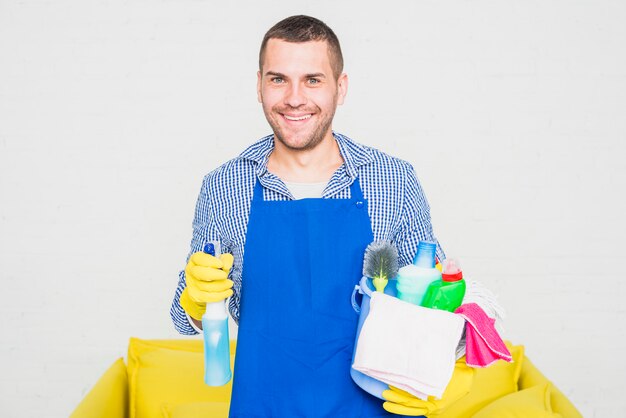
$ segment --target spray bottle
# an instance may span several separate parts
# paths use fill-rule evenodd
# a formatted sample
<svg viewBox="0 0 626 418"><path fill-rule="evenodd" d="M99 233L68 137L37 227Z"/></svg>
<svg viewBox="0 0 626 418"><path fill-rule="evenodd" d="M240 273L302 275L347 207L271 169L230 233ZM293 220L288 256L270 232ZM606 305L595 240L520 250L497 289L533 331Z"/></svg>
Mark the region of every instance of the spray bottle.
<svg viewBox="0 0 626 418"><path fill-rule="evenodd" d="M205 313L202 317L202 322L204 341L205 369L205 383L210 386L222 386L229 382L232 376L230 368L230 357L228 323L228 314L226 308L226 300L207 304ZM215 244L211 243L206 243L203 249L205 253L216 256Z"/></svg>
<svg viewBox="0 0 626 418"><path fill-rule="evenodd" d="M421 241L418 244L418 249L412 264L403 267L399 269L397 279L397 295L399 299L418 305L421 304L427 289L429 285L433 282L441 279L441 273L435 266L435 260L436 246L435 242Z"/></svg>
<svg viewBox="0 0 626 418"><path fill-rule="evenodd" d="M444 310L453 312L461 305L465 294L466 286L460 266L457 260L453 259L446 259L443 264L442 280L435 281L429 286L421 306L430 308Z"/></svg>

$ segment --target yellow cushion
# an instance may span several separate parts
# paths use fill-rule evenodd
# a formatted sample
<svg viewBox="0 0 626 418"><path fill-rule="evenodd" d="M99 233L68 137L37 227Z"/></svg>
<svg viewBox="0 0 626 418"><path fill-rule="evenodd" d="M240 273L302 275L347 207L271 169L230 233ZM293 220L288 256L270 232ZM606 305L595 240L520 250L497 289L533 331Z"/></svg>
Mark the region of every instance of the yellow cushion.
<svg viewBox="0 0 626 418"><path fill-rule="evenodd" d="M178 405L173 407L170 405L166 405L163 409L163 418L205 418L209 417L214 418L228 418L229 412L229 404L220 402L196 402L194 403L190 403Z"/></svg>
<svg viewBox="0 0 626 418"><path fill-rule="evenodd" d="M231 382L221 387L210 387L204 384L204 361L202 340L143 340L131 337L128 354L128 373L130 400L130 418L150 418L162 416L164 407L174 408L178 405L196 402L215 402L229 404L232 386ZM231 369L233 365L235 345L231 340Z"/></svg>
<svg viewBox="0 0 626 418"><path fill-rule="evenodd" d="M471 417L475 413L494 400L511 393L517 392L517 383L520 373L524 356L524 347L520 345L514 346L508 342L506 344L512 354L513 360L511 363L500 360L488 367L475 369L474 378L469 393L454 403L450 405L443 411L439 414L433 415L429 418L460 418Z"/></svg>
<svg viewBox="0 0 626 418"><path fill-rule="evenodd" d="M550 401L553 411L560 413L563 417L574 418L583 418L582 415L571 402L555 385L551 384L550 389ZM522 368L522 372L518 384L520 390L547 383L551 383L534 365L528 358L525 358Z"/></svg>
<svg viewBox="0 0 626 418"><path fill-rule="evenodd" d="M126 367L122 358L118 358L100 378L96 384L76 408L70 417L73 418L108 418L112 417L121 418L127 417L128 401L128 383Z"/></svg>
<svg viewBox="0 0 626 418"><path fill-rule="evenodd" d="M550 384L546 383L505 396L489 404L473 416L476 418L561 418L560 414L553 413L550 401Z"/></svg>

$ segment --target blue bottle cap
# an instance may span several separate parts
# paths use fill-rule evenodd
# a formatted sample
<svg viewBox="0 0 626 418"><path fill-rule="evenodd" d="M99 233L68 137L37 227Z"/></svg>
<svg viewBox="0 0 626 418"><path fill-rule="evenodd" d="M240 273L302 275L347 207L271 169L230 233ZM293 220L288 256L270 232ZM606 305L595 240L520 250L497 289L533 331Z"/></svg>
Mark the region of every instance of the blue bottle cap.
<svg viewBox="0 0 626 418"><path fill-rule="evenodd" d="M435 268L436 252L436 245L434 242L424 241L419 241L418 246L417 252L413 261L413 264L419 267L430 268Z"/></svg>

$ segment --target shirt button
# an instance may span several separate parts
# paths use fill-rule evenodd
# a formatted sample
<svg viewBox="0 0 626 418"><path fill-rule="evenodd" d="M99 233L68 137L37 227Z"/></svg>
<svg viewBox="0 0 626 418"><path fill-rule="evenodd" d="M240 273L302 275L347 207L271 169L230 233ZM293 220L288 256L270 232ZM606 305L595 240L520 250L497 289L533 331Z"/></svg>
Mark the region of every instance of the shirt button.
<svg viewBox="0 0 626 418"><path fill-rule="evenodd" d="M364 202L362 201L357 201L355 204L357 208L361 209L364 205Z"/></svg>

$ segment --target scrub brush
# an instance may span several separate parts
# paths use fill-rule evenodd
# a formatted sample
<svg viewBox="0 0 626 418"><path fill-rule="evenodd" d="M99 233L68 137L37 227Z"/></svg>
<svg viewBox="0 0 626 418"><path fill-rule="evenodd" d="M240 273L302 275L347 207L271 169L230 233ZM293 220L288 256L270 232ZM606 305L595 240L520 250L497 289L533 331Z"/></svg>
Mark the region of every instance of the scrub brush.
<svg viewBox="0 0 626 418"><path fill-rule="evenodd" d="M375 241L369 244L366 249L364 258L363 275L373 279L374 286L378 292L383 292L389 280L395 278L398 272L398 252L394 245L387 241L382 240L380 241Z"/></svg>

